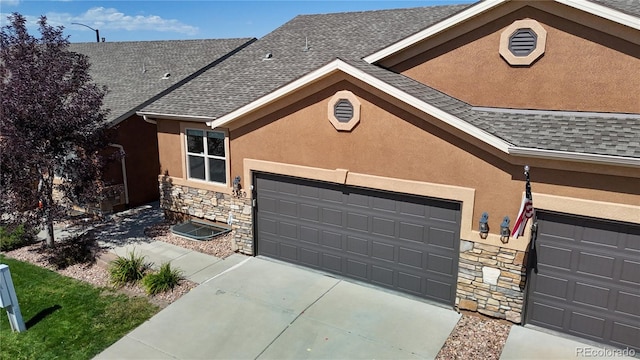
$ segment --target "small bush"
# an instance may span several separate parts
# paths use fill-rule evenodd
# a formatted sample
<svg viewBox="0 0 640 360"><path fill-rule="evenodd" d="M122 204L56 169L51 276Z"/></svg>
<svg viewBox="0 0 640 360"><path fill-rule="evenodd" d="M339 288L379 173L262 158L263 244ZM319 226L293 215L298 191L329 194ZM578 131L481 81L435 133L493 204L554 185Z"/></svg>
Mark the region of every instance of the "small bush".
<svg viewBox="0 0 640 360"><path fill-rule="evenodd" d="M28 232L23 224L15 226L0 226L0 251L10 251L33 243L33 236Z"/></svg>
<svg viewBox="0 0 640 360"><path fill-rule="evenodd" d="M147 274L143 279L142 283L148 294L153 295L171 290L183 279L181 270L177 269L171 269L169 262L161 265L159 272Z"/></svg>
<svg viewBox="0 0 640 360"><path fill-rule="evenodd" d="M64 240L51 249L48 249L49 253L48 261L58 269L63 269L76 264L93 264L96 260L97 255L100 249L93 232L87 232Z"/></svg>
<svg viewBox="0 0 640 360"><path fill-rule="evenodd" d="M118 257L110 263L109 272L112 283L117 286L122 286L128 283L134 283L142 279L151 265L144 262L144 256L136 256L134 250L128 254L128 257Z"/></svg>

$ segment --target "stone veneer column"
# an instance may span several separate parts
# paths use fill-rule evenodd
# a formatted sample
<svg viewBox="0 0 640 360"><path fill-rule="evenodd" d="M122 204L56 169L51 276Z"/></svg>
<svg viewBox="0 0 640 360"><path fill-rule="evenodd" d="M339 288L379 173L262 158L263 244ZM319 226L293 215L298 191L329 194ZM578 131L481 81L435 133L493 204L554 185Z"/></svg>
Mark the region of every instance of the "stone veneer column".
<svg viewBox="0 0 640 360"><path fill-rule="evenodd" d="M489 316L508 320L515 323L521 323L522 317L526 271L524 265L525 252L510 249L501 247L471 242L462 240L461 244L458 276L456 305L460 309L465 310L476 311Z"/></svg>
<svg viewBox="0 0 640 360"><path fill-rule="evenodd" d="M248 255L254 255L252 227L252 213L251 200L247 198L236 198L229 194L194 188L188 186L172 184L170 179L161 179L160 184L160 207L172 217L198 218L227 223L231 216L234 242L233 249Z"/></svg>

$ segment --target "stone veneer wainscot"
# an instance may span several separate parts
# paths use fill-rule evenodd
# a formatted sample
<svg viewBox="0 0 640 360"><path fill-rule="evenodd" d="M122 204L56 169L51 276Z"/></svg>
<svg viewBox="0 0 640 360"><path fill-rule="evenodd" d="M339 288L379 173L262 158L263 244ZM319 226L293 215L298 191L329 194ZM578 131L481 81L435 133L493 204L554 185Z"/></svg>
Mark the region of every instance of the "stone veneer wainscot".
<svg viewBox="0 0 640 360"><path fill-rule="evenodd" d="M253 246L252 221L252 213L251 200L247 198L235 198L230 194L173 184L170 179L160 179L160 208L179 217L183 214L192 217L227 223L229 216L233 216L232 228L234 241L232 245L233 249L248 255L254 255Z"/></svg>
<svg viewBox="0 0 640 360"><path fill-rule="evenodd" d="M523 265L525 260L525 252L496 246L466 241L461 241L456 303L459 309L479 312L486 315L507 320L516 323L521 323L524 297L524 285L526 277L526 270Z"/></svg>

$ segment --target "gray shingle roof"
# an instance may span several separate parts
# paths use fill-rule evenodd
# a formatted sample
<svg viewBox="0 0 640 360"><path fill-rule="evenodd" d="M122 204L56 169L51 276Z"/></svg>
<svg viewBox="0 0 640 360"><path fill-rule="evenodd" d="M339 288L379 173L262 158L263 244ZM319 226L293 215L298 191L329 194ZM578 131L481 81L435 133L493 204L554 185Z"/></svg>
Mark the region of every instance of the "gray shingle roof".
<svg viewBox="0 0 640 360"><path fill-rule="evenodd" d="M70 50L87 55L91 64L90 72L95 83L108 86L108 93L105 97L103 107L110 110L107 120L115 123L127 117L157 95L170 88L199 70L212 63L251 40L252 39L217 39L209 40L159 41L131 42L81 43L70 43ZM171 73L167 79L162 79L165 73Z"/></svg>
<svg viewBox="0 0 640 360"><path fill-rule="evenodd" d="M638 115L605 117L601 114L479 109L409 78L363 61L363 57L421 30L470 6L463 5L362 12L299 16L242 50L229 61L225 62L206 72L164 97L144 108L144 112L217 118L251 102L338 58L415 97L455 116L488 133L519 147L640 158L640 120ZM638 0L621 0L631 5L624 8L633 10ZM598 0L608 6L614 0ZM269 60L262 60L267 53L273 54ZM305 52L305 39L308 39L309 49Z"/></svg>
<svg viewBox="0 0 640 360"><path fill-rule="evenodd" d="M204 73L170 94L144 108L144 112L197 116L219 117L257 99L323 65L336 57L349 58L360 58L427 27L467 7L467 6L440 6L436 7L298 16L241 51L233 57L233 61L227 61ZM267 53L273 54L271 60L262 60ZM305 51L305 40L309 41L309 50Z"/></svg>
<svg viewBox="0 0 640 360"><path fill-rule="evenodd" d="M610 8L635 16L640 17L640 0L589 0L592 2L597 3Z"/></svg>

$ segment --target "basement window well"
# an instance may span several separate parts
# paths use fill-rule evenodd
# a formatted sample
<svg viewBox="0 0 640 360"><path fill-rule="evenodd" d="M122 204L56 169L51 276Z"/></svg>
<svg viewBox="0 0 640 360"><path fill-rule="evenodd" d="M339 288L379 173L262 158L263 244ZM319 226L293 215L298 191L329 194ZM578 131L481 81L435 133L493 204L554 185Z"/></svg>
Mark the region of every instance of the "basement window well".
<svg viewBox="0 0 640 360"><path fill-rule="evenodd" d="M220 224L214 224L207 222L195 220L192 219L186 222L175 225L171 227L171 232L176 235L182 237L193 240L206 241L213 239L213 238L227 233L231 231L231 229Z"/></svg>

